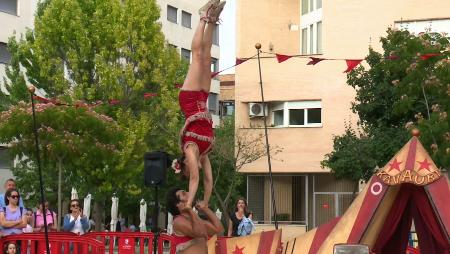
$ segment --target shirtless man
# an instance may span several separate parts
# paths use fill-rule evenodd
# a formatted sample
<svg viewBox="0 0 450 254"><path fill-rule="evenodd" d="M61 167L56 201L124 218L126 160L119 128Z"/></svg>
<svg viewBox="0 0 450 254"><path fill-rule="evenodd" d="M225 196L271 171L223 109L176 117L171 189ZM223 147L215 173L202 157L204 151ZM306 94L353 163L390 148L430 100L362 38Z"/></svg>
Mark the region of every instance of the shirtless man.
<svg viewBox="0 0 450 254"><path fill-rule="evenodd" d="M175 237L176 245L176 254L207 254L207 239L211 236L223 232L224 229L222 224L215 214L209 209L207 204L203 201L199 201L195 206L197 210L205 214L208 220L202 220L187 204L189 197L189 193L179 188L175 187L167 192L167 210L174 216L173 225L173 236Z"/></svg>

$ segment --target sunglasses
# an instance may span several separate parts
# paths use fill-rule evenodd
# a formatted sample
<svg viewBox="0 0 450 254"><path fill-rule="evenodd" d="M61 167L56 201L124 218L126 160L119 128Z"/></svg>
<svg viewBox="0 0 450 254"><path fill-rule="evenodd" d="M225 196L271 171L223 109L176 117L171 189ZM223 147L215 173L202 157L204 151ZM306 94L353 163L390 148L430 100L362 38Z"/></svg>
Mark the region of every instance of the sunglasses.
<svg viewBox="0 0 450 254"><path fill-rule="evenodd" d="M17 195L11 195L10 198L17 199L20 197Z"/></svg>
<svg viewBox="0 0 450 254"><path fill-rule="evenodd" d="M79 204L71 204L71 207L79 207Z"/></svg>

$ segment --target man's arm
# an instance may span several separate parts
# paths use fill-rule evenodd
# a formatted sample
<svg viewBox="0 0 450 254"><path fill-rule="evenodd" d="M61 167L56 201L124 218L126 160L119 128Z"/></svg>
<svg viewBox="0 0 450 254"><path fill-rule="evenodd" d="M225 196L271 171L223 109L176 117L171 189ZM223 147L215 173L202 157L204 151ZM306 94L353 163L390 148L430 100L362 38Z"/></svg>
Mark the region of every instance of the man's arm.
<svg viewBox="0 0 450 254"><path fill-rule="evenodd" d="M205 227L202 222L202 221L195 212L191 209L185 209L182 213L188 214L189 218L183 217L185 216L180 216L176 218L173 224L174 231L193 238L206 238L207 236L207 232Z"/></svg>
<svg viewBox="0 0 450 254"><path fill-rule="evenodd" d="M204 192L204 196L203 201L205 201L207 205L208 203L212 193L213 183L213 177L211 165L208 156L205 156L202 161L203 172Z"/></svg>
<svg viewBox="0 0 450 254"><path fill-rule="evenodd" d="M224 231L224 228L221 222L217 217L214 212L210 210L207 206L206 202L202 201L198 201L200 202L197 202L196 208L204 213L207 217L207 221L203 220L202 221L203 224L206 229L208 236L218 234Z"/></svg>

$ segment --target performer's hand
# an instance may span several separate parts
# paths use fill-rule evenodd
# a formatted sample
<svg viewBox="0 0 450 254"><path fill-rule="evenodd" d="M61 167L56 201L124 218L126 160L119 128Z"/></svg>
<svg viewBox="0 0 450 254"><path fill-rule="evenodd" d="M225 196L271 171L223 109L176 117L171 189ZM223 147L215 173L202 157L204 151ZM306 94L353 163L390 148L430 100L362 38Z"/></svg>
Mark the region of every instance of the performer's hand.
<svg viewBox="0 0 450 254"><path fill-rule="evenodd" d="M192 207L188 206L185 206L181 211L181 213L188 213L193 212Z"/></svg>
<svg viewBox="0 0 450 254"><path fill-rule="evenodd" d="M197 202L195 207L199 210L204 210L208 208L208 203L204 201L201 200L197 201Z"/></svg>

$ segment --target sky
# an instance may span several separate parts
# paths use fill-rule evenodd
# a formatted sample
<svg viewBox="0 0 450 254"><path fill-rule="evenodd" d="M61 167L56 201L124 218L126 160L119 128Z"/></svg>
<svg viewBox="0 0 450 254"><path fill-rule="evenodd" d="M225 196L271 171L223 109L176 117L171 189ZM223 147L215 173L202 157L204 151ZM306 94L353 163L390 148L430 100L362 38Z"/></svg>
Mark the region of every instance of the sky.
<svg viewBox="0 0 450 254"><path fill-rule="evenodd" d="M220 36L219 38L220 50L219 69L222 70L229 67L234 65L236 57L235 54L235 35L236 21L235 17L236 1L238 0L227 0L225 7L221 15L222 23L220 26ZM222 74L227 74L234 73L234 67L221 73Z"/></svg>

